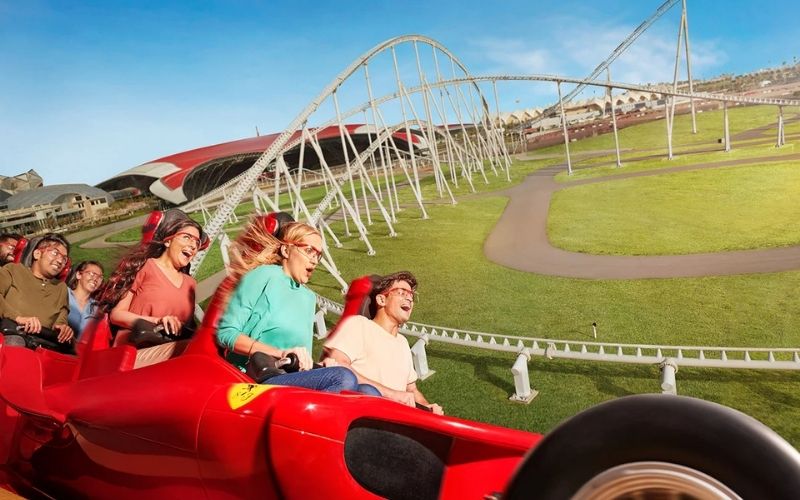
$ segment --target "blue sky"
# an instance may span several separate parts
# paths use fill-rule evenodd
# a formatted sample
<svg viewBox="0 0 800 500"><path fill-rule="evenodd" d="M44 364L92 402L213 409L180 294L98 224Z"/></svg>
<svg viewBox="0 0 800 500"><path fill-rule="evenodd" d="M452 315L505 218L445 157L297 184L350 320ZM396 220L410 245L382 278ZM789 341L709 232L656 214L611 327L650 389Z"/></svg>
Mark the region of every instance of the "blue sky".
<svg viewBox="0 0 800 500"><path fill-rule="evenodd" d="M534 2L528 1L363 2L163 1L0 0L0 174L13 175L34 167L49 184L69 182L96 183L132 166L183 150L255 135L255 126L263 133L280 131L345 67L374 45L397 35L416 33L436 39L457 55L473 74L517 74L544 73L584 77L661 4L662 0L630 0ZM688 0L689 24L695 78L750 71L800 58L800 42L796 28L800 2L777 0L771 2ZM680 9L676 7L661 19L612 67L612 79L632 83L671 80ZM502 110L545 105L554 98L554 88L500 87Z"/></svg>

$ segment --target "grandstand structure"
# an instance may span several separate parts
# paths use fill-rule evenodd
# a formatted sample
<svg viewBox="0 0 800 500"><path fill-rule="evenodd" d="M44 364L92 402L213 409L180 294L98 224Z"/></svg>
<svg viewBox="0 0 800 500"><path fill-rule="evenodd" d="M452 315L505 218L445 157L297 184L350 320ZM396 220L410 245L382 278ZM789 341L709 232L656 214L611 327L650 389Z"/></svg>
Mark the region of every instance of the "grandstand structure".
<svg viewBox="0 0 800 500"><path fill-rule="evenodd" d="M516 132L499 106L500 87L508 81L551 86L558 98L552 106L516 118L517 124L529 127L537 120L550 119L563 135L566 170L571 173L569 120L565 105L588 86L604 89L607 98L585 103L586 113L609 113L614 120L617 165L621 165L615 115L625 106L647 105L664 111L666 156L672 159L672 133L676 103L688 102L693 116L696 101L717 102L725 111L720 126L726 151L731 148L727 107L732 104L774 105L777 119L777 146L783 145L783 106L800 106L798 100L749 97L692 91L686 0L667 0L586 78L571 78L554 75L472 75L458 57L437 41L419 34L395 37L372 48L339 73L281 133L269 137L252 165L199 196L188 197L183 210L214 210L204 229L213 238L227 239L223 230L240 204L253 202L256 211L285 211L321 229L325 249L321 264L346 288L347 281L340 274L327 248L341 245L342 240L357 238L367 255L374 254L370 226L379 219L390 237L396 235L394 227L400 210L416 210L421 219L428 218L426 202L457 203L453 186L509 181L512 164L508 146ZM520 353L512 371L517 383L517 400L530 400L526 363L532 354L635 363L661 363L665 390L673 390L676 367L696 352L692 366L732 366L731 348L695 348L668 346L579 345L575 351L574 342L545 339L526 340L487 333L463 336L439 334L411 326L405 333L421 336L423 343L415 345L416 360L424 359L424 344L431 340ZM610 81L609 69L613 61L662 15L680 2L682 9L672 86L652 86ZM777 349L765 351L763 363L754 361L746 348L736 367L800 369L798 350L781 352L775 362ZM688 89L678 89L681 48L686 54ZM337 311L341 305L320 299L321 310ZM205 251L198 253L192 268L195 272L206 255ZM626 91L624 97L611 98L613 91ZM437 332L459 330L436 327ZM428 368L417 365L423 375ZM564 86L573 86L565 95Z"/></svg>

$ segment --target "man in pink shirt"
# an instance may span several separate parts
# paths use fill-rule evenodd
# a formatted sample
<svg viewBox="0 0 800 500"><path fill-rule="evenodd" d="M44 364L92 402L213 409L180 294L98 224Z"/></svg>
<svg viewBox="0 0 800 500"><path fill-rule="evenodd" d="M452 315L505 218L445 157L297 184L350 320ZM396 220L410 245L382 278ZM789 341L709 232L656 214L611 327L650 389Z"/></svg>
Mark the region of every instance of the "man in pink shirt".
<svg viewBox="0 0 800 500"><path fill-rule="evenodd" d="M408 321L413 310L417 281L410 272L398 272L382 278L374 289L371 309L373 320L359 315L349 316L343 320L332 337L325 342L323 358L331 358L341 365L348 367L356 374L359 384L371 384L385 397L410 406L418 404L429 407L435 414L443 414L440 405L429 403L416 386L417 375L413 367L412 356L407 339L399 333L399 327Z"/></svg>

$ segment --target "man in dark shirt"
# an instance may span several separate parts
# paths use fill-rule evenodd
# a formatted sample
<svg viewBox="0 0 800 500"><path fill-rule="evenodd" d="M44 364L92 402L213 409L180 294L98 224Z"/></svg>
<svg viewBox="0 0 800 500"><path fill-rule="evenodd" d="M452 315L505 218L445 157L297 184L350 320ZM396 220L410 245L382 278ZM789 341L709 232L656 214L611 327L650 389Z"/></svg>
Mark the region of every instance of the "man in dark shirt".
<svg viewBox="0 0 800 500"><path fill-rule="evenodd" d="M32 255L32 263L30 268L20 263L11 263L0 268L0 317L12 320L20 326L22 331L28 334L39 334L43 327L57 331L59 342L68 342L73 339L74 333L67 323L69 310L67 289L66 284L57 278L68 261L69 244L64 238L56 234L51 233L42 237L37 243ZM9 345L19 345L25 341L20 337L12 335L5 338L5 343Z"/></svg>
<svg viewBox="0 0 800 500"><path fill-rule="evenodd" d="M14 250L17 243L21 238L21 235L10 233L0 233L0 266L2 266L13 261L14 257Z"/></svg>

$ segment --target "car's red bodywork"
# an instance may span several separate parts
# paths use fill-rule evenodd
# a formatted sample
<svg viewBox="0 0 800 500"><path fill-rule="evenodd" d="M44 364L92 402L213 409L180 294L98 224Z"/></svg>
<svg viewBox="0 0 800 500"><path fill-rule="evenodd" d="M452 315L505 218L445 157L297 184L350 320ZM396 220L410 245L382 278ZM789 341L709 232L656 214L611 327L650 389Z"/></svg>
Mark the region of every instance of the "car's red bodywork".
<svg viewBox="0 0 800 500"><path fill-rule="evenodd" d="M397 424L415 438L446 443L441 457L444 467L439 494L442 498L479 498L503 490L525 453L537 444L542 436L449 417L441 417L376 397L351 394L338 395L288 387L258 386L219 356L212 337L220 307L212 302L203 324L184 355L155 365L133 370L135 350L129 346L108 348L108 325L102 321L82 337L77 356L0 345L0 462L6 488L24 491L31 488L55 497L139 498L145 494L152 498L376 498L350 474L345 459L345 442L349 429L364 425Z"/></svg>

